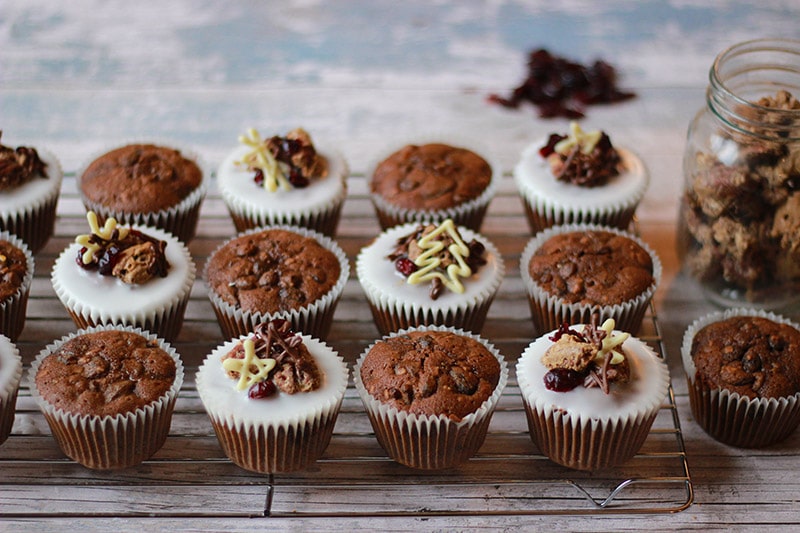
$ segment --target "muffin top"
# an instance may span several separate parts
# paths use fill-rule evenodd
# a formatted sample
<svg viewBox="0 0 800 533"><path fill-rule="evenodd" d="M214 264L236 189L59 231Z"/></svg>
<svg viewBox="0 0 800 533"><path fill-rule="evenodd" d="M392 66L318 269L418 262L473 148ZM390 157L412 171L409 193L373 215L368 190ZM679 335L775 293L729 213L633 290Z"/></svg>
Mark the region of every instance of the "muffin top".
<svg viewBox="0 0 800 533"><path fill-rule="evenodd" d="M446 331L413 331L378 341L366 355L362 363L360 373L365 388L373 397L402 411L429 416L444 415L457 421L479 409L485 400L491 396L499 382L501 370L497 358L481 343L473 338Z"/></svg>
<svg viewBox="0 0 800 533"><path fill-rule="evenodd" d="M470 150L437 143L419 145L407 145L378 164L373 174L371 182L371 191L379 195L391 204L405 209L422 210L436 210L450 208L479 197L490 184L492 176L492 169L488 162Z"/></svg>
<svg viewBox="0 0 800 533"><path fill-rule="evenodd" d="M692 341L691 353L696 369L696 378L703 380L710 388L722 388L750 398L777 398L790 396L800 391L800 331L791 326L760 317L736 316L707 325L695 334Z"/></svg>
<svg viewBox="0 0 800 533"><path fill-rule="evenodd" d="M82 334L69 339L42 360L35 378L36 386L42 398L57 408L72 414L98 416L112 416L132 412L157 400L168 392L176 379L176 364L173 358L155 342L134 332L115 330L106 330Z"/></svg>
<svg viewBox="0 0 800 533"><path fill-rule="evenodd" d="M531 278L548 294L559 297L567 302L598 305L612 305L629 301L646 291L654 282L652 258L646 250L632 239L615 233L599 230L588 230L563 233L555 235L543 243L532 256L528 268Z"/></svg>
<svg viewBox="0 0 800 533"><path fill-rule="evenodd" d="M24 252L10 242L5 240L0 240L0 302L4 301L14 295L19 289L27 272L27 258Z"/></svg>
<svg viewBox="0 0 800 533"><path fill-rule="evenodd" d="M298 309L311 304L329 292L339 280L341 269L338 257L315 239L285 229L269 229L240 236L227 242L210 257L206 271L206 280L212 291L228 304L250 312L273 313Z"/></svg>
<svg viewBox="0 0 800 533"><path fill-rule="evenodd" d="M89 200L110 209L128 213L145 213L156 212L176 206L192 192L199 187L202 181L202 172L195 162L183 156L180 151L170 148L146 144L132 144L115 149L95 159L81 175L80 186L83 193Z"/></svg>

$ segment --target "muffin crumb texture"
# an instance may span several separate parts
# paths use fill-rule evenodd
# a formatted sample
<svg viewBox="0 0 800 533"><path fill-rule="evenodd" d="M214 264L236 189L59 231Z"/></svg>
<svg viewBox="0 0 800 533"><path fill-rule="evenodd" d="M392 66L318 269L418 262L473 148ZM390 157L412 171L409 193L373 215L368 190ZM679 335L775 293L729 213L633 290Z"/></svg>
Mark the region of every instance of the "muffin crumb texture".
<svg viewBox="0 0 800 533"><path fill-rule="evenodd" d="M435 416L441 414L457 421L480 408L484 401L490 397L498 384L500 375L500 365L497 359L488 349L475 339L443 331L414 331L377 342L365 357L361 367L361 377L366 390L375 398L400 410L420 415Z"/></svg>
<svg viewBox="0 0 800 533"><path fill-rule="evenodd" d="M45 400L56 407L72 414L100 416L123 414L142 408L164 396L172 386L176 377L176 364L172 357L154 342L136 333L116 330L107 330L79 335L67 341L52 353L43 359L35 378L38 391Z"/></svg>
<svg viewBox="0 0 800 533"><path fill-rule="evenodd" d="M722 388L750 398L777 398L790 396L800 391L800 331L791 326L760 317L732 317L725 320L709 324L696 333L692 341L691 353L696 369L696 378L703 381L711 388Z"/></svg>

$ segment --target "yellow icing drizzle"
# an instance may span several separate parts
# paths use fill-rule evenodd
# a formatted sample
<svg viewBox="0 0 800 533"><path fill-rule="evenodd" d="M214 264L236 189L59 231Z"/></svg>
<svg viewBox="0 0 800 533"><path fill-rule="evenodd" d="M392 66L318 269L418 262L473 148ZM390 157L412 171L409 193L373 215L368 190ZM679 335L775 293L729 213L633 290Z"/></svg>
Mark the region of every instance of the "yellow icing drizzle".
<svg viewBox="0 0 800 533"><path fill-rule="evenodd" d="M588 132L583 131L577 122L573 121L570 124L570 129L567 138L561 140L554 146L554 150L560 154L566 155L576 146L580 147L581 152L585 154L591 153L602 136L602 132L599 130Z"/></svg>
<svg viewBox="0 0 800 533"><path fill-rule="evenodd" d="M459 277L468 277L473 273L463 258L469 257L469 249L462 239L457 230L454 223L451 219L447 219L432 232L422 237L418 242L419 247L425 251L413 262L420 268L407 277L408 283L413 284L429 281L438 277L448 289L458 293L463 293L465 289ZM456 263L449 265L446 270L447 276L437 270L441 264L441 257L437 255L444 249L444 243L436 238L446 232L454 241L447 249L454 258Z"/></svg>
<svg viewBox="0 0 800 533"><path fill-rule="evenodd" d="M123 228L119 226L115 218L111 217L106 220L102 228L99 227L97 215L92 211L89 211L86 216L91 232L90 234L80 235L76 237L75 242L86 248L86 252L82 256L82 260L84 264L88 264L92 262L95 253L101 249L101 244L91 242L92 235L96 235L105 240L111 240L113 236L114 231L118 230L117 240L124 239L128 234L130 228Z"/></svg>
<svg viewBox="0 0 800 533"><path fill-rule="evenodd" d="M245 135L239 136L238 141L252 149L243 157L241 161L237 161L236 164L242 164L261 170L264 179L263 186L271 192L275 192L279 186L285 190L290 190L292 187L282 171L278 162L272 154L267 148L260 135L256 129L250 127Z"/></svg>
<svg viewBox="0 0 800 533"><path fill-rule="evenodd" d="M630 336L628 332L613 335L613 331L615 327L615 319L609 318L601 325L600 329L604 330L606 334L602 341L602 345L595 358L598 363L602 363L607 353L612 352L612 358L609 364L619 364L624 360L624 356L620 353L612 350L624 343Z"/></svg>
<svg viewBox="0 0 800 533"><path fill-rule="evenodd" d="M277 365L275 359L270 358L264 359L258 358L255 353L254 343L252 339L246 339L243 344L245 354L243 359L231 358L225 359L222 363L223 369L229 372L238 372L240 376L235 388L240 391L247 390L253 385L266 379L271 371ZM257 372L253 373L250 369L251 365L257 367Z"/></svg>

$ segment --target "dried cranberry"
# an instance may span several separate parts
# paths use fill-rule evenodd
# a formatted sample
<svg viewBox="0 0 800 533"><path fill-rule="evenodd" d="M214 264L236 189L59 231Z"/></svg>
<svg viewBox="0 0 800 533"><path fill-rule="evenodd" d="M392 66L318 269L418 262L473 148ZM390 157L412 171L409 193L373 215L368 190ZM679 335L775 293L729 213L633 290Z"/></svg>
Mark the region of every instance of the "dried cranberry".
<svg viewBox="0 0 800 533"><path fill-rule="evenodd" d="M288 179L292 186L299 188L304 188L308 186L310 182L308 178L304 176L300 170L296 168L292 167L291 168Z"/></svg>
<svg viewBox="0 0 800 533"><path fill-rule="evenodd" d="M119 256L122 250L117 244L112 244L107 247L97 263L99 273L103 275L112 275L113 269L117 262L118 262Z"/></svg>
<svg viewBox="0 0 800 533"><path fill-rule="evenodd" d="M253 179L256 184L260 186L263 186L264 181L264 177L263 172L262 170L257 168L258 169L255 169L254 177Z"/></svg>
<svg viewBox="0 0 800 533"><path fill-rule="evenodd" d="M409 276L418 269L417 265L412 261L406 257L402 257L395 261L395 268L402 274L407 277Z"/></svg>
<svg viewBox="0 0 800 533"><path fill-rule="evenodd" d="M563 335L568 334L573 336L583 342L587 342L584 336L579 332L573 329L569 326L568 322L564 321L566 322L562 322L558 329L549 339L554 342L558 342Z"/></svg>
<svg viewBox="0 0 800 533"><path fill-rule="evenodd" d="M97 265L93 262L87 263L89 264L83 262L83 255L89 250L85 247L81 247L76 257L76 263L81 267L88 270L94 270Z"/></svg>
<svg viewBox="0 0 800 533"><path fill-rule="evenodd" d="M546 158L550 155L555 152L555 146L562 140L567 137L555 133L550 135L546 144L540 148L539 153L542 158Z"/></svg>
<svg viewBox="0 0 800 533"><path fill-rule="evenodd" d="M270 396L276 393L277 389L274 383L271 381L264 380L257 383L250 387L248 391L248 397L251 399L262 399Z"/></svg>
<svg viewBox="0 0 800 533"><path fill-rule="evenodd" d="M556 368L547 372L544 376L544 384L547 389L556 392L566 392L575 388L583 382L584 378L583 374L574 370L563 368Z"/></svg>

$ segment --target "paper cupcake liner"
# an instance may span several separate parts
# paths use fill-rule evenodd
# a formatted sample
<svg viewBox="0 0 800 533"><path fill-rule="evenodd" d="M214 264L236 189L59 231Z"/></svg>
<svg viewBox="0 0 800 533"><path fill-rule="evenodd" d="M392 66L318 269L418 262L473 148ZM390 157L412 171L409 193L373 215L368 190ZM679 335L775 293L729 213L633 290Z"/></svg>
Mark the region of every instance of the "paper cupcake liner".
<svg viewBox="0 0 800 533"><path fill-rule="evenodd" d="M27 205L20 205L17 211L0 215L0 230L4 230L22 239L28 246L34 255L43 248L53 234L56 217L57 205L60 193L63 176L63 172L60 162L53 153L45 149L37 148L40 157L45 160L48 166L47 172L51 185L46 194Z"/></svg>
<svg viewBox="0 0 800 533"><path fill-rule="evenodd" d="M314 206L305 206L302 211L288 212L284 209L279 209L269 205L261 205L256 207L248 204L239 197L220 186L220 193L238 232L242 232L253 228L266 226L283 225L302 227L310 229L332 238L334 237L339 223L342 207L347 195L347 186L346 179L349 169L345 160L339 153L329 151L324 154L328 159L337 159L337 164L342 170L339 176L329 176L325 179L341 179L342 187L338 194L330 199L327 203Z"/></svg>
<svg viewBox="0 0 800 533"><path fill-rule="evenodd" d="M487 151L487 147L472 139L461 139L447 133L397 141L385 147L368 167L366 174L369 183L377 165L396 151L409 144L419 145L438 142L470 150L484 158L492 168L492 177L487 187L478 197L458 205L443 210L423 210L402 208L387 201L383 196L373 193L369 194L382 230L410 222L432 221L437 222L450 218L457 224L478 232L481 226L490 202L494 198L502 176L502 167Z"/></svg>
<svg viewBox="0 0 800 533"><path fill-rule="evenodd" d="M406 302L395 296L387 293L364 272L365 256L360 254L356 262L357 274L370 306L374 321L381 335L385 335L398 330L427 325L442 325L479 333L483 327L489 309L504 278L505 268L502 258L494 244L485 237L475 232L459 228L466 243L476 237L485 247L487 254L496 258L498 268L490 284L472 299L455 302L446 307L441 307L432 300L426 305ZM408 223L408 231L395 230L404 235L412 232L418 223Z"/></svg>
<svg viewBox="0 0 800 533"><path fill-rule="evenodd" d="M6 441L10 434L14 423L16 402L17 396L22 374L22 360L17 347L6 337L0 335L0 344L8 344L9 350L7 356L0 353L0 399L0 444Z"/></svg>
<svg viewBox="0 0 800 533"><path fill-rule="evenodd" d="M474 412L456 422L443 415L432 416L409 413L383 403L371 395L366 389L361 379L360 370L365 357L375 344L374 342L361 354L354 367L355 387L363 403L379 444L394 461L409 467L424 470L439 470L454 467L464 462L476 454L484 442L491 418L508 379L508 367L503 357L492 344L478 336L460 329L440 326L425 326L401 331L382 337L384 339L404 334L411 331L448 331L480 341L500 362L500 378L492 395Z"/></svg>
<svg viewBox="0 0 800 533"><path fill-rule="evenodd" d="M644 172L645 178L640 185L633 193L626 197L619 196L615 201L602 205L578 206L565 202L559 202L552 198L548 198L533 184L523 178L515 171L514 177L524 205L529 225L533 235L549 227L568 224L595 224L619 228L625 230L629 227L636 209L643 198L649 184L649 175L640 159L628 150L618 149L628 160L635 160ZM538 146L544 145L544 141ZM538 151L538 147L532 145Z"/></svg>
<svg viewBox="0 0 800 533"><path fill-rule="evenodd" d="M75 332L45 347L36 357L29 372L29 384L32 396L43 413L54 437L63 453L71 459L90 469L105 470L128 468L147 460L163 446L169 432L174 405L184 377L184 370L179 355L168 343L139 328L115 326L100 326ZM71 339L82 334L106 330L121 330L139 334L149 339L158 341L160 347L172 357L176 364L176 375L172 387L160 399L134 411L113 416L103 416L71 414L51 404L40 395L34 379L44 358Z"/></svg>
<svg viewBox="0 0 800 533"><path fill-rule="evenodd" d="M541 231L528 242L520 258L520 274L528 295L532 318L536 331L540 334L556 329L564 322L571 324L591 323L593 314L598 312L600 323L609 318L615 319L617 329L635 334L640 328L648 306L660 282L662 274L662 265L658 256L650 246L638 237L628 232L615 228L590 224L557 226ZM599 305L564 302L559 296L549 294L532 279L528 270L528 265L535 252L550 238L559 234L588 230L595 231L605 231L624 236L636 242L650 255L653 263L653 282L649 288L634 299L614 305Z"/></svg>
<svg viewBox="0 0 800 533"><path fill-rule="evenodd" d="M195 235L199 217L200 207L209 187L210 181L210 173L206 165L197 152L193 150L170 141L146 140L134 140L106 148L93 154L79 169L76 174L78 178L78 191L85 209L96 213L100 226L108 217L114 217L120 224L155 227L173 234L183 243L188 243ZM84 194L80 185L81 177L90 164L99 157L112 150L123 147L130 144L149 144L179 150L185 158L194 161L201 171L202 178L199 186L176 205L167 209L148 213L125 212L112 209L92 201Z"/></svg>
<svg viewBox="0 0 800 533"><path fill-rule="evenodd" d="M250 333L257 324L279 318L289 321L292 329L322 339L326 338L331 327L335 310L350 274L349 262L343 250L334 240L313 230L292 226L282 226L278 225L255 228L238 234L216 248L209 257L211 257L231 240L242 236L267 230L280 229L291 231L316 240L324 247L335 254L340 264L340 276L336 283L327 293L317 300L301 308L272 313L250 312L230 304L217 295L208 284L207 268L210 261L207 261L203 276L208 287L208 295L224 337L233 338Z"/></svg>
<svg viewBox="0 0 800 533"><path fill-rule="evenodd" d="M180 246L181 253L189 266L189 274L184 281L179 291L175 294L173 299L163 305L149 309L138 309L132 306L126 314L111 313L104 309L89 305L81 301L77 295L69 294L61 282L55 275L51 275L51 283L56 294L70 315L77 327L82 329L102 325L117 325L138 327L153 333L168 341L174 341L180 332L191 291L196 275L195 265L187 248L180 240L174 240L171 244ZM154 228L148 227L133 226L134 229L153 235ZM69 253L69 247L61 253ZM164 236L156 235L159 239Z"/></svg>
<svg viewBox="0 0 800 533"><path fill-rule="evenodd" d="M290 472L304 469L321 457L329 444L347 386L348 368L341 356L333 351L342 373L341 387L332 389L328 399L320 402L318 406L305 417L289 412L279 420L273 421L246 419L240 413L232 411L203 393L205 385L202 366L197 375L198 391L224 453L237 465L247 470L260 473ZM216 347L206 359L203 366L212 358L220 358L236 345L234 340ZM325 343L320 341L324 350L331 350ZM236 341L244 339L245 335L237 337Z"/></svg>
<svg viewBox="0 0 800 533"><path fill-rule="evenodd" d="M3 230L0 234L0 239L8 242L24 252L26 259L26 272L20 285L15 293L0 304L0 332L14 342L16 341L24 328L29 295L35 267L33 254L22 239Z"/></svg>
<svg viewBox="0 0 800 533"><path fill-rule="evenodd" d="M751 398L720 388L711 388L701 380L696 379L696 369L691 354L692 344L695 334L709 324L736 316L751 316L764 318L800 329L796 323L779 315L761 310L742 308L736 308L709 314L694 321L687 329L684 335L681 350L682 359L687 378L691 410L696 421L705 432L720 442L741 448L756 448L768 446L785 439L792 434L800 423L800 392L788 397L774 398Z"/></svg>

